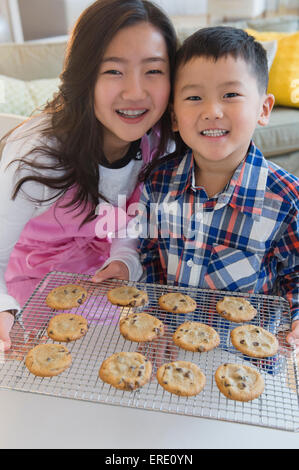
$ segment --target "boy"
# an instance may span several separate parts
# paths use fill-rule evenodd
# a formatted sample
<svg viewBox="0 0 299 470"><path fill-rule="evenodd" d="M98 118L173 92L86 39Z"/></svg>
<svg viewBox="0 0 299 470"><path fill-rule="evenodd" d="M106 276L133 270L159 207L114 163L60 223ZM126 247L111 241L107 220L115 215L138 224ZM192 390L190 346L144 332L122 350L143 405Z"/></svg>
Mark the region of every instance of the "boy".
<svg viewBox="0 0 299 470"><path fill-rule="evenodd" d="M186 40L177 55L172 116L177 143L176 151L152 175L145 185L141 200L146 207L141 219L140 255L144 270L143 281L156 282L223 290L271 294L275 294L279 285L279 294L286 297L290 304L293 324L287 339L299 347L299 244L298 223L299 201L298 196L299 183L298 179L264 158L252 141L252 136L257 124L264 126L268 123L275 97L266 93L268 78L266 53L262 46L244 31L228 27L213 27L200 30Z"/></svg>

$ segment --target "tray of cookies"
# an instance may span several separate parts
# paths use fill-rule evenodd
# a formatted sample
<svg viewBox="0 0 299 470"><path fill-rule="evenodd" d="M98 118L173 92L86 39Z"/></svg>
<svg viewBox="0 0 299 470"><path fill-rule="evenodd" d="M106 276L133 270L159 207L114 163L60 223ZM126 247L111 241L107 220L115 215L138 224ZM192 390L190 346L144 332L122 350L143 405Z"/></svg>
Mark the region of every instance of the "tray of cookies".
<svg viewBox="0 0 299 470"><path fill-rule="evenodd" d="M90 276L60 272L51 272L43 279L23 308L21 319L15 323L12 332L12 349L6 353L0 352L0 389L15 390L108 404L228 421L297 432L299 428L299 409L298 404L299 378L295 349L287 343L285 337L290 325L289 303L282 297L222 291L111 280L96 284L91 282Z"/></svg>

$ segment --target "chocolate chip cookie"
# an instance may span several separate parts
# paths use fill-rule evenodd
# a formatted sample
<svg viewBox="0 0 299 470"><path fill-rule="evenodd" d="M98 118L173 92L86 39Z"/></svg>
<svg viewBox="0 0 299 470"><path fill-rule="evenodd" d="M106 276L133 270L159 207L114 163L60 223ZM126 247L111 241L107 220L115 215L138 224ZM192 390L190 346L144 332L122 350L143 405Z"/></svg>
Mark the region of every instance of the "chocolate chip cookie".
<svg viewBox="0 0 299 470"><path fill-rule="evenodd" d="M115 305L124 306L137 307L144 306L148 301L148 296L146 292L140 290L135 287L131 286L122 286L109 290L107 293L107 297L110 302Z"/></svg>
<svg viewBox="0 0 299 470"><path fill-rule="evenodd" d="M58 344L40 344L31 349L28 353L25 359L25 364L29 371L33 374L37 376L44 377L50 377L58 375L70 366L72 361L71 354L65 346Z"/></svg>
<svg viewBox="0 0 299 470"><path fill-rule="evenodd" d="M242 353L252 357L263 358L273 356L277 353L279 345L278 341L274 335L268 331L258 326L248 324L237 327L230 332L231 341L235 348L242 352Z"/></svg>
<svg viewBox="0 0 299 470"><path fill-rule="evenodd" d="M160 308L164 310L169 312L181 314L193 312L196 308L196 303L194 299L187 295L179 293L168 293L161 296L158 301Z"/></svg>
<svg viewBox="0 0 299 470"><path fill-rule="evenodd" d="M249 321L253 319L257 315L257 310L251 305L249 301L241 297L233 297L225 296L222 300L218 301L216 305L216 309L219 314L226 319L237 323Z"/></svg>
<svg viewBox="0 0 299 470"><path fill-rule="evenodd" d="M145 385L150 380L152 369L152 363L146 359L146 357L139 353L135 352L120 352L114 354L103 361L99 371L99 377L105 382L120 390L132 391Z"/></svg>
<svg viewBox="0 0 299 470"><path fill-rule="evenodd" d="M215 374L215 381L220 392L228 398L233 400L246 402L253 400L261 395L264 390L264 381L262 376L257 370L245 365L237 364L228 364L228 363L219 366Z"/></svg>
<svg viewBox="0 0 299 470"><path fill-rule="evenodd" d="M50 307L56 310L62 310L74 308L79 306L85 302L87 298L87 293L86 289L79 285L71 284L66 285L57 287L50 291L46 298L46 304Z"/></svg>
<svg viewBox="0 0 299 470"><path fill-rule="evenodd" d="M69 313L54 316L49 322L47 330L48 336L52 339L56 341L67 342L73 341L78 339L85 335L88 329L88 323L86 319L80 315L73 314Z"/></svg>
<svg viewBox="0 0 299 470"><path fill-rule="evenodd" d="M179 326L173 336L173 340L175 344L181 348L189 351L198 352L203 352L208 351L218 346L220 342L220 338L216 330L209 326L205 324L199 322L191 321L187 321Z"/></svg>
<svg viewBox="0 0 299 470"><path fill-rule="evenodd" d="M133 313L121 318L119 325L121 334L127 339L131 341L137 342L141 342L152 341L158 337L163 336L164 332L164 326L162 322L157 318L151 315L144 313L139 313L137 314Z"/></svg>
<svg viewBox="0 0 299 470"><path fill-rule="evenodd" d="M158 368L157 373L157 380L162 387L169 392L181 396L193 396L199 394L204 388L206 381L206 377L197 365L191 362L185 361L174 361L176 362L167 363Z"/></svg>

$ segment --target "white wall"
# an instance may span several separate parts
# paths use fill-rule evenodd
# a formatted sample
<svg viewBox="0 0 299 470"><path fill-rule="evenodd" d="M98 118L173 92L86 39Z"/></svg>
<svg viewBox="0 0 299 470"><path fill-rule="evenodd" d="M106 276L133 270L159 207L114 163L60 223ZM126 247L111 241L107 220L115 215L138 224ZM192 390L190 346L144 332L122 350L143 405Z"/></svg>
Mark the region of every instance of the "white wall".
<svg viewBox="0 0 299 470"><path fill-rule="evenodd" d="M18 0L21 19L23 27L24 39L25 40L39 39L37 38L56 36L65 34L66 19L64 1L62 0Z"/></svg>
<svg viewBox="0 0 299 470"><path fill-rule="evenodd" d="M156 4L160 5L168 14L173 15L177 15L204 14L206 13L207 5L208 0L154 0Z"/></svg>

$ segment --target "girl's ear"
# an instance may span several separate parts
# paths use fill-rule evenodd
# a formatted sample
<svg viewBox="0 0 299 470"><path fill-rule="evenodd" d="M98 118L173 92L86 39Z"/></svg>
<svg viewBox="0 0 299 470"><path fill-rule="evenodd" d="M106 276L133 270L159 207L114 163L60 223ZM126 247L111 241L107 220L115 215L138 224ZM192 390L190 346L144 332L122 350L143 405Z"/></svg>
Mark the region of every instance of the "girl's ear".
<svg viewBox="0 0 299 470"><path fill-rule="evenodd" d="M173 132L177 132L178 130L178 125L176 117L173 106L171 103L169 110L170 109L171 120L172 124L172 128Z"/></svg>
<svg viewBox="0 0 299 470"><path fill-rule="evenodd" d="M262 105L260 116L258 120L258 124L262 126L266 126L268 124L271 112L274 105L275 99L273 95L271 94L267 94L264 99Z"/></svg>

